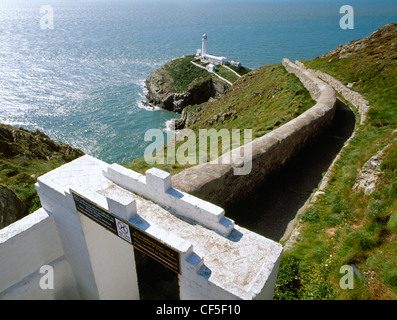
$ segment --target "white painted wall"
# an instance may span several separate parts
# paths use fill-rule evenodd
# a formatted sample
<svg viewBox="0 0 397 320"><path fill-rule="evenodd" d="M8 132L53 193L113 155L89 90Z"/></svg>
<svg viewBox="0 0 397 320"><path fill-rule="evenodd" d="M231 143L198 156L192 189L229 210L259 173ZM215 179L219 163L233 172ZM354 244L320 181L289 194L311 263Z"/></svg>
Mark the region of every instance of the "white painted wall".
<svg viewBox="0 0 397 320"><path fill-rule="evenodd" d="M207 37L204 33L202 40L202 46L201 55L204 56L207 54Z"/></svg>
<svg viewBox="0 0 397 320"><path fill-rule="evenodd" d="M234 225L233 221L225 217L225 210L210 203L188 194L172 188L170 174L155 168L150 169L146 172L146 176L140 174L116 164L111 164L103 173L108 179L128 190L139 194L159 204L170 208L175 214L195 221L203 225L224 235L228 235L233 229Z"/></svg>
<svg viewBox="0 0 397 320"><path fill-rule="evenodd" d="M43 209L41 209L5 228L0 230L0 299L45 299L43 300L79 298L79 295L75 279L69 264L65 258L60 239L53 218ZM40 280L45 274L40 272L40 268L44 265L49 265L53 267L54 273L54 289L43 290L40 286Z"/></svg>
<svg viewBox="0 0 397 320"><path fill-rule="evenodd" d="M71 194L64 194L63 191L57 193L55 186L50 181L48 185L44 183L46 177L43 177L43 181L36 187L43 207L52 215L57 226L62 245L63 250L66 257L76 278L78 284L80 295L82 299L99 299L98 291L89 258L88 251L82 227Z"/></svg>
<svg viewBox="0 0 397 320"><path fill-rule="evenodd" d="M84 233L96 283L98 289L99 299L104 300L139 300L139 292L136 273L134 252L132 246L105 229L85 216L80 215L82 226Z"/></svg>
<svg viewBox="0 0 397 320"><path fill-rule="evenodd" d="M75 191L114 215L126 221L149 236L165 244L180 254L181 273L179 277L181 299L251 299L258 298L271 299L282 249L281 245L238 226L224 217L223 209L172 188L169 174L156 169L149 169L146 177L116 165L111 166L90 156L84 156L39 178L36 186L43 208L12 225L0 231L0 299L139 299L139 295L133 246L76 210L70 189ZM50 265L54 271L54 290L43 290L40 286L40 280L44 275L39 272L42 265ZM145 199L130 191L136 187L150 199ZM181 214L192 220L179 219Z"/></svg>

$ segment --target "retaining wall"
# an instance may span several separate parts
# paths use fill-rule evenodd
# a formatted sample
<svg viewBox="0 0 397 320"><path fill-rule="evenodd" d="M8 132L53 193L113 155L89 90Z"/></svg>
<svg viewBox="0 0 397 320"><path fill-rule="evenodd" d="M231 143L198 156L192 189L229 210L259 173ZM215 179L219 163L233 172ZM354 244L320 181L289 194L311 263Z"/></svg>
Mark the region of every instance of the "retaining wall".
<svg viewBox="0 0 397 320"><path fill-rule="evenodd" d="M329 84L349 102L356 107L360 115L361 121L360 119L360 124L362 124L366 121L367 114L370 108L368 100L364 99L361 94L357 92L346 87L342 82L327 74L318 70L309 69L305 67L305 65L299 61L296 61L295 64L301 68L305 68L310 72L311 72L316 76Z"/></svg>
<svg viewBox="0 0 397 320"><path fill-rule="evenodd" d="M327 84L319 79L302 67L292 63L286 58L282 62L287 71L296 75L317 102L314 106L301 115L273 131L249 143L226 154L211 162L189 168L172 177L172 184L176 188L222 207L226 207L243 198L253 191L264 182L267 176L281 167L286 161L292 157L304 146L323 131L332 121L335 113L336 99L335 91ZM237 169L244 167L248 167L252 164L252 171L247 175L235 175ZM224 161L225 159L240 159L237 161Z"/></svg>

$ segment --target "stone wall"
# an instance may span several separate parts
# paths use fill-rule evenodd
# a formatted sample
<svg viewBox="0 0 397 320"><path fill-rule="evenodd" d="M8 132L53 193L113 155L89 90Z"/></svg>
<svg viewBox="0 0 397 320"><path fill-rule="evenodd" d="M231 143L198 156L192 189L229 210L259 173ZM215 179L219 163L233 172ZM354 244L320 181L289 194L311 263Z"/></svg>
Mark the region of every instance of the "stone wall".
<svg viewBox="0 0 397 320"><path fill-rule="evenodd" d="M307 68L307 72L308 71L329 84L349 102L355 107L356 107L360 114L361 119L360 124L364 123L366 119L367 113L370 107L368 101L362 97L362 95L355 91L350 89L342 83L342 82L327 74L318 70L315 70ZM306 68L299 60L294 63L301 68Z"/></svg>
<svg viewBox="0 0 397 320"><path fill-rule="evenodd" d="M231 151L232 155L242 155L238 157L234 157L229 154L222 156L214 161L189 168L172 177L173 186L178 189L225 208L243 198L263 183L268 175L281 167L284 163L298 152L301 148L318 135L332 122L335 111L336 95L333 89L304 68L292 63L287 59L283 59L283 64L287 71L296 75L308 90L317 103L303 114L275 130L257 139L246 145ZM248 166L249 161L252 165L252 172L247 175L235 175L236 168ZM228 165L224 158L239 159L239 161L231 161ZM247 152L249 147L253 152Z"/></svg>

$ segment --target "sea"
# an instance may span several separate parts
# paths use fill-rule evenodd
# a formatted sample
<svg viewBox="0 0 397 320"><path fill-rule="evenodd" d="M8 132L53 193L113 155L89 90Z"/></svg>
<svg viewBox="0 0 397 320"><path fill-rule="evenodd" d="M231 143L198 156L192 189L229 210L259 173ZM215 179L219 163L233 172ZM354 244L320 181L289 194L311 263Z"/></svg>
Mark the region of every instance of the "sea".
<svg viewBox="0 0 397 320"><path fill-rule="evenodd" d="M150 73L175 57L192 54L201 46L201 38L205 32L208 36L208 51L212 54L225 56L251 69L280 62L285 57L292 61L312 59L334 49L340 44L369 35L376 30L391 22L397 22L397 2L393 0L370 1L366 0L333 1L315 0L229 0L20 0L0 0L0 123L41 131L54 140L64 142L106 162L123 164L143 156L145 148L152 142L144 139L145 132L150 129L172 130L169 125L171 119L180 118L178 114L145 105L145 80ZM341 6L349 4L353 10L349 22L353 23L353 29L342 29L339 23L348 11L341 11Z"/></svg>

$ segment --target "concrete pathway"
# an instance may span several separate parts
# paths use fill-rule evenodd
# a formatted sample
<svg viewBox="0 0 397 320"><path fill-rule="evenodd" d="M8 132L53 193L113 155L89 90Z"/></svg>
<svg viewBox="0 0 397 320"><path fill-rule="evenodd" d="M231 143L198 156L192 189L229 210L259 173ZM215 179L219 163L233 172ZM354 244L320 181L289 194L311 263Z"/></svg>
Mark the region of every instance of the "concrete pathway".
<svg viewBox="0 0 397 320"><path fill-rule="evenodd" d="M223 81L227 83L232 86L233 84L233 83L222 77L221 76L214 72L209 71L208 69L192 61L191 62L192 64L207 71L208 72L213 74L219 78Z"/></svg>

